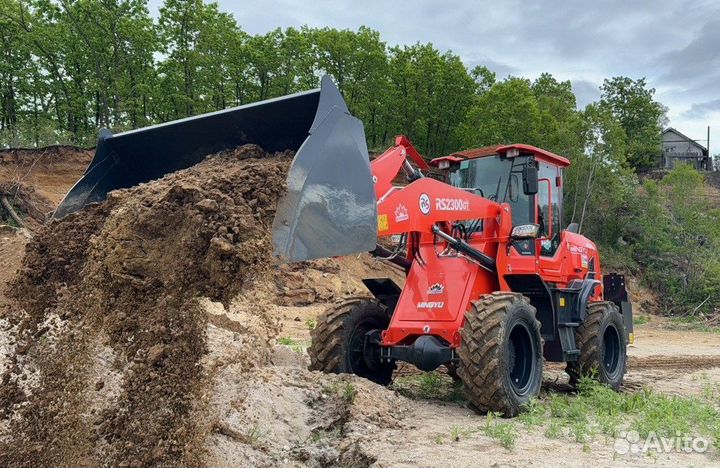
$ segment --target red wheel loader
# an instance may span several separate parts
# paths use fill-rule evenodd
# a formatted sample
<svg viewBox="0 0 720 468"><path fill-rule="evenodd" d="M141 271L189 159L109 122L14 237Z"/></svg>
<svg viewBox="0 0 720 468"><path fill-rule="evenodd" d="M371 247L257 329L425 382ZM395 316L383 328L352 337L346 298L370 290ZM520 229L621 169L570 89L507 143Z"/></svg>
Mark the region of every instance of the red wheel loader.
<svg viewBox="0 0 720 468"><path fill-rule="evenodd" d="M102 200L109 190L131 186L199 162L206 154L248 143L260 144L266 151L296 150L288 177L288 193L279 203L273 226L275 254L289 262L369 251L405 269L407 277L403 288L386 278L368 278L363 281L372 297L343 298L318 318L309 350L312 370L356 374L381 384L390 383L397 361L409 362L425 372L444 366L460 379L474 408L514 416L540 391L544 361L565 362L572 384L586 373L617 390L626 370L626 345L632 338L632 312L622 275L602 273L596 244L579 234L575 224L562 228L563 169L569 165L568 159L535 147L521 144L501 146L485 154L466 157L450 156L432 161L445 170L447 183L425 175L430 168L406 137L397 137L395 145L370 163L362 123L351 115L335 85L324 76L321 89L115 135L102 131L94 159L86 172L59 207L55 216L63 216L91 202ZM378 236L397 240L392 248L378 244ZM392 185L403 172L406 184Z"/></svg>

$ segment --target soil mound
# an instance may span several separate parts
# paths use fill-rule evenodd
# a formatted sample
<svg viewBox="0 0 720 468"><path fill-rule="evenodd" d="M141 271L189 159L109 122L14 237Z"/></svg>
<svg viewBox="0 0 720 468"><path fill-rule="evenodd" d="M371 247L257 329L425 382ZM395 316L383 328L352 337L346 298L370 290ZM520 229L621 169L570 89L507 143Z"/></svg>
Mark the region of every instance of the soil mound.
<svg viewBox="0 0 720 468"><path fill-rule="evenodd" d="M10 286L8 296L16 302L3 313L15 329L16 342L0 392L1 423L0 465L59 465L200 465L202 437L192 419L207 378L199 361L206 351L205 331L207 315L199 298L205 297L229 307L231 299L239 294L254 298L255 306L268 299L267 284L271 284L270 229L277 199L283 191L291 154L266 155L255 145L210 157L196 166L137 187L112 193L107 201L48 225L29 244L20 274ZM266 342L272 337L273 319L260 320L265 336L255 330L254 337ZM262 306L254 312L262 317Z"/></svg>
<svg viewBox="0 0 720 468"><path fill-rule="evenodd" d="M42 227L27 245L20 271L0 299L0 351L4 354L0 398L0 466L177 466L228 465L367 466L375 460L363 448L375 428L393 426L402 414L402 398L373 384L351 376L330 376L306 370L308 357L285 349L291 356L278 357L275 343L284 306L331 300L342 294L360 292L368 269L380 276L394 275L366 255L280 266L272 258L271 226L278 198L283 194L292 153L269 155L254 145L210 156L198 165L134 188L112 192L106 201Z"/></svg>

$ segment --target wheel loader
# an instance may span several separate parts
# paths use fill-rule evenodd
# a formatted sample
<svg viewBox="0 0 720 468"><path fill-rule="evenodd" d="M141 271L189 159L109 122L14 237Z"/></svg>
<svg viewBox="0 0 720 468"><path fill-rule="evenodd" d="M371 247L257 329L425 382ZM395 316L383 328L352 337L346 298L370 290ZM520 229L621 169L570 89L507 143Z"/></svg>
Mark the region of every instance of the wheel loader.
<svg viewBox="0 0 720 468"><path fill-rule="evenodd" d="M337 87L325 76L319 89L114 135L103 129L92 163L55 212L59 218L105 198L110 190L132 186L195 164L209 154L251 142L269 151L295 150L287 181L288 193L279 201L272 231L276 257L293 262L369 251L405 270L406 280L402 287L387 278L364 278L368 296L340 299L318 318L309 350L311 369L336 373L352 373L383 385L390 384L397 362L407 362L426 372L443 366L461 382L473 408L515 416L541 389L544 361L564 362L572 385L586 374L618 390L626 370L626 346L632 339L632 311L623 276L603 273L596 244L579 234L576 223L563 228L563 171L570 163L566 158L532 146L520 144L498 146L486 152L465 152L432 160L444 173L441 179L426 176L431 168L406 137L397 137L394 145L370 163L362 123L350 113Z"/></svg>

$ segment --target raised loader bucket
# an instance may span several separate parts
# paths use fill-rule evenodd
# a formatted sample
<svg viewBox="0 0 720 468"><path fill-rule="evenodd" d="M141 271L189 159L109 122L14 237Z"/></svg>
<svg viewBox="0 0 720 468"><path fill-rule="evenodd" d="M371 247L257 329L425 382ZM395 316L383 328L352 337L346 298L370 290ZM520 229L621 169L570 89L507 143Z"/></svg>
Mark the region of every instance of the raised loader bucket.
<svg viewBox="0 0 720 468"><path fill-rule="evenodd" d="M54 217L59 218L76 211L89 203L103 201L109 191L130 187L197 164L209 154L247 144L257 144L269 153L286 150L297 151L288 176L288 193L279 203L273 229L275 253L286 260L295 261L354 253L373 249L376 242L376 204L363 126L361 122L350 114L341 95L329 77L324 76L320 89L300 93L112 135L108 130L101 131L95 155L82 178L74 185L55 212Z"/></svg>

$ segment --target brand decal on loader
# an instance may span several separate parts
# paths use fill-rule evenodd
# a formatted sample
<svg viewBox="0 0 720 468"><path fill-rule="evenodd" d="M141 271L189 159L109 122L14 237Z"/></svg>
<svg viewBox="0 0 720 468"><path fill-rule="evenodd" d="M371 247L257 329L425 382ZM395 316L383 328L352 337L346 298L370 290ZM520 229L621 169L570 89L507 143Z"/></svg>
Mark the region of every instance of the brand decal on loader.
<svg viewBox="0 0 720 468"><path fill-rule="evenodd" d="M387 231L389 228L388 222L388 218L386 214L379 214L377 218L377 225L378 231Z"/></svg>
<svg viewBox="0 0 720 468"><path fill-rule="evenodd" d="M451 198L436 198L435 202L435 206L436 210L441 211L469 211L469 200L465 199Z"/></svg>
<svg viewBox="0 0 720 468"><path fill-rule="evenodd" d="M404 204L400 204L396 207L395 212L395 220L396 222L400 222L405 221L409 219L408 211Z"/></svg>
<svg viewBox="0 0 720 468"><path fill-rule="evenodd" d="M421 302L420 302L416 305L417 309L436 309L443 308L444 306L444 302L440 301L436 302L430 301L423 301Z"/></svg>
<svg viewBox="0 0 720 468"><path fill-rule="evenodd" d="M419 204L420 210L424 215L428 215L430 213L431 207L430 199L428 195L424 193L422 193L419 198Z"/></svg>
<svg viewBox="0 0 720 468"><path fill-rule="evenodd" d="M578 253L587 255L588 254L588 250L586 247L573 245L568 245L568 250L572 253Z"/></svg>
<svg viewBox="0 0 720 468"><path fill-rule="evenodd" d="M444 290L444 286L443 285L439 283L435 283L428 288L427 294L430 295L442 294Z"/></svg>

